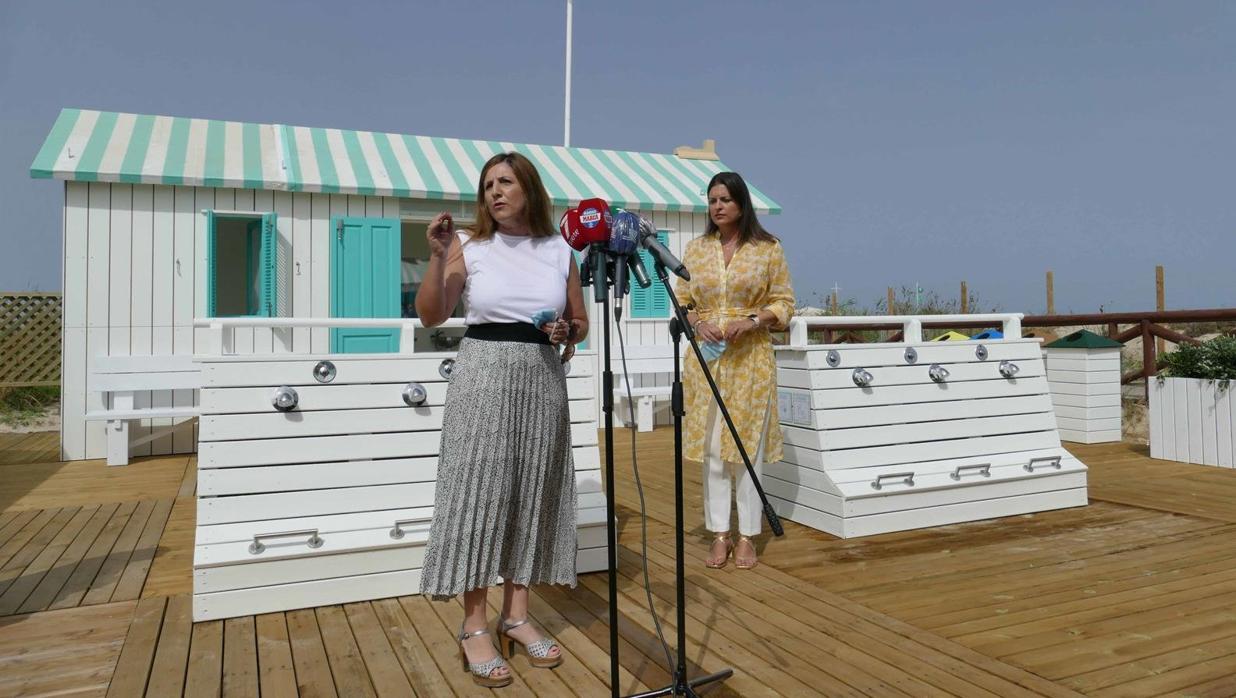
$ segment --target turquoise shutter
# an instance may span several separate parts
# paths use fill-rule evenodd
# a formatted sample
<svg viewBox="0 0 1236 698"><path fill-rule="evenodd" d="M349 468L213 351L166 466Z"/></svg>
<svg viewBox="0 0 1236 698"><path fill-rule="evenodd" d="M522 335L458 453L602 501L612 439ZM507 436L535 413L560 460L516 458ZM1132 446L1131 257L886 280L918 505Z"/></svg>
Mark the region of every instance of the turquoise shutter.
<svg viewBox="0 0 1236 698"><path fill-rule="evenodd" d="M644 319L669 317L670 302L666 291L655 271L654 260L650 253L641 248L638 253L653 283L649 288L642 288L632 282L630 288L630 317ZM658 241L668 246L669 242L669 232L664 230L657 230Z"/></svg>
<svg viewBox="0 0 1236 698"><path fill-rule="evenodd" d="M260 276L260 284L261 296L258 300L256 315L269 317L277 315L278 301L277 295L278 291L277 286L278 253L276 220L277 214L273 213L262 214L258 272Z"/></svg>
<svg viewBox="0 0 1236 698"><path fill-rule="evenodd" d="M209 210L205 212L207 233L206 240L206 267L207 271L206 278L206 300L207 306L206 313L208 317L216 317L216 281L217 275L215 213Z"/></svg>

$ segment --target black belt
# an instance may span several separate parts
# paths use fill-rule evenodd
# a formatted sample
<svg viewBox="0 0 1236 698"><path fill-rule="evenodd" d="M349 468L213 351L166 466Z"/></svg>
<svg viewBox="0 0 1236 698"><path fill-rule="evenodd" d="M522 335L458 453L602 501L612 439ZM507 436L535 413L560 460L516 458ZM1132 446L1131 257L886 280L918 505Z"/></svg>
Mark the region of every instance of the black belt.
<svg viewBox="0 0 1236 698"><path fill-rule="evenodd" d="M489 323L469 325L465 333L465 338L487 341L507 341L551 345L548 334L530 323L517 322L515 323Z"/></svg>

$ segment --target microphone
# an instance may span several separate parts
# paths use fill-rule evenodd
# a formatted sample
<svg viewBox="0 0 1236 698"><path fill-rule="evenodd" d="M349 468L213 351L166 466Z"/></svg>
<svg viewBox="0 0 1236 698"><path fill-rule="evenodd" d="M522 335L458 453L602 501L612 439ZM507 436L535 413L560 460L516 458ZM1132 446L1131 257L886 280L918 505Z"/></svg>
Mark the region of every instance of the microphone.
<svg viewBox="0 0 1236 698"><path fill-rule="evenodd" d="M606 251L606 244L609 240L609 206L604 199L583 199L576 208L567 210L561 221L567 224L563 228L560 221L559 228L568 245L578 250L591 246L592 272L592 295L596 303L604 303L606 299L606 269L608 262Z"/></svg>
<svg viewBox="0 0 1236 698"><path fill-rule="evenodd" d="M615 262L614 283L615 300L620 300L628 291L628 271L629 259L636 251L640 226L638 215L617 207L613 212L608 250ZM616 314L621 314L620 305L616 303Z"/></svg>
<svg viewBox="0 0 1236 698"><path fill-rule="evenodd" d="M641 288L648 288L652 283L640 256L637 254L632 254L629 259L630 271L635 277L636 281Z"/></svg>
<svg viewBox="0 0 1236 698"><path fill-rule="evenodd" d="M597 199L581 202L581 207L568 209L560 220L560 233L569 245L577 251L583 251L589 244L602 244L607 242L609 237L609 211L604 201ZM590 202L599 202L600 208L595 205L585 209L584 205Z"/></svg>
<svg viewBox="0 0 1236 698"><path fill-rule="evenodd" d="M650 222L641 217L639 220L640 224L640 245L651 253L657 262L684 280L689 281L690 275L684 264L658 240L655 229Z"/></svg>

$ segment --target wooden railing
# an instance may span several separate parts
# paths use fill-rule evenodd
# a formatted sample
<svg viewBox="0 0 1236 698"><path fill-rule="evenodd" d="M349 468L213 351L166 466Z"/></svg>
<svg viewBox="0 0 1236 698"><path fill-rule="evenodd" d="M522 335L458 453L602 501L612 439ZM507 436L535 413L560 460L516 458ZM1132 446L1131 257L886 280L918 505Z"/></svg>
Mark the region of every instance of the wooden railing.
<svg viewBox="0 0 1236 698"><path fill-rule="evenodd" d="M1106 327L1108 337L1122 344L1138 338L1142 340L1143 365L1141 369L1125 373L1121 380L1123 384L1154 376L1162 365L1161 357L1157 355L1155 338L1160 338L1176 344L1198 344L1198 340L1164 326L1169 323L1236 322L1236 308L1059 315L1016 315L1020 320L1019 326L1003 321L1011 315L965 315L865 317L823 316L804 318L803 331L808 327L823 334L823 343L860 343L865 341L858 331L892 331L880 342L905 342L907 318L917 319L917 330L930 329L983 329L1002 324L1006 336L1014 326L1019 334L1028 328L1072 327L1088 325ZM921 341L916 334L908 341ZM790 345L796 344L791 330ZM1227 334L1236 334L1235 327Z"/></svg>
<svg viewBox="0 0 1236 698"><path fill-rule="evenodd" d="M1162 366L1162 359L1158 357L1155 338L1160 338L1178 344L1200 344L1198 340L1165 327L1164 323L1236 322L1236 308L1222 309L1211 309L1060 315L1026 316L1023 320L1024 327L1050 327L1088 325L1106 325L1108 337L1124 345L1137 337L1142 340L1143 365L1141 369L1123 374L1121 380L1122 385L1141 379L1153 377ZM1121 331L1120 325L1133 325ZM1227 332L1236 333L1236 329Z"/></svg>
<svg viewBox="0 0 1236 698"><path fill-rule="evenodd" d="M12 292L0 294L0 365L4 365L4 372L0 376L0 387L51 386L59 385L61 376L61 294L49 292Z"/></svg>

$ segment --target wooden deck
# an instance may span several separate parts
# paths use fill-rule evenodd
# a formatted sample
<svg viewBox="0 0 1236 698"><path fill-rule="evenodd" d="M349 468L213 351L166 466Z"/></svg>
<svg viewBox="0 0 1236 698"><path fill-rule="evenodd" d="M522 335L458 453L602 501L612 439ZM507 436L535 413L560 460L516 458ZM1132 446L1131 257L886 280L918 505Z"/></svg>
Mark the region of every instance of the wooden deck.
<svg viewBox="0 0 1236 698"><path fill-rule="evenodd" d="M732 667L736 674L708 695L1236 696L1236 471L1150 460L1144 448L1119 444L1069 448L1092 468L1090 507L843 541L787 522L785 538L761 540L762 565L749 572L704 569L698 466L688 467L688 660L701 673ZM0 695L442 696L479 694L459 667L453 637L463 611L457 603L432 603L415 596L194 624L190 620L194 461L186 456L138 459L129 467L109 468L100 461L57 463L55 435L0 436ZM608 640L605 575L584 575L576 589L537 589L532 598L532 615L561 641L568 660L556 671L537 670L517 658L509 695L608 695ZM619 465L622 692L661 686L669 680L642 589L638 504L629 465ZM639 434L640 465L649 510L647 558L658 612L668 639L674 638L671 432ZM626 430L618 433L619 464L631 453Z"/></svg>

